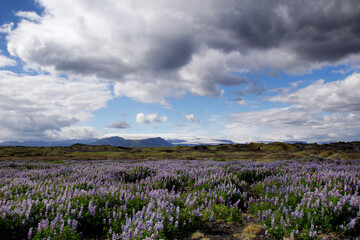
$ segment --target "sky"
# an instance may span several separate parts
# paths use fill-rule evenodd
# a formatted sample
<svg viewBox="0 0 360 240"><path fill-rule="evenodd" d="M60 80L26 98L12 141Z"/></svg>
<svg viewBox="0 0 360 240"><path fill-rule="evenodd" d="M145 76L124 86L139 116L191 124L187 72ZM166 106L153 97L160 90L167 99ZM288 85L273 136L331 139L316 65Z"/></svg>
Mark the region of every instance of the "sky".
<svg viewBox="0 0 360 240"><path fill-rule="evenodd" d="M99 138L114 136L130 138L162 137L166 139L175 139L211 141L215 139L228 139L239 143L257 141L300 141L315 142L338 141L358 141L360 134L360 1L348 0L315 1L311 0L171 0L61 0L6 0L0 2L0 141L49 140Z"/></svg>

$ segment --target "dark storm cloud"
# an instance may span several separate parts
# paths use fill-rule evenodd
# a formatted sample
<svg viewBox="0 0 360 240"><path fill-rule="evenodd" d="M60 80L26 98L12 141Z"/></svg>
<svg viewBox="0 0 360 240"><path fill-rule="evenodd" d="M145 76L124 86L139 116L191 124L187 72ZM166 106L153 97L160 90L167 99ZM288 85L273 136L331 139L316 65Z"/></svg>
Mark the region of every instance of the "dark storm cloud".
<svg viewBox="0 0 360 240"><path fill-rule="evenodd" d="M81 54L77 54L68 50L74 50L56 43L51 42L39 48L31 54L30 58L30 62L36 62L43 66L52 66L59 71L72 73L76 74L89 75L94 74L100 78L111 79L122 77L122 76L131 71L122 61L116 58L109 56L100 56L86 57Z"/></svg>
<svg viewBox="0 0 360 240"><path fill-rule="evenodd" d="M274 9L277 7L276 1L240 1L242 2L237 2L235 7L220 14L219 20L216 24L221 28L227 29L238 42L236 48L256 48L265 49L279 45L287 30L282 19L276 16Z"/></svg>
<svg viewBox="0 0 360 240"><path fill-rule="evenodd" d="M180 37L176 38L164 39L159 39L156 44L156 46L151 49L148 53L146 62L148 62L151 69L156 70L175 70L187 64L191 58L192 55L195 49L195 44L191 40L191 38L185 37Z"/></svg>
<svg viewBox="0 0 360 240"><path fill-rule="evenodd" d="M40 22L22 21L8 36L8 50L11 55L18 57L34 69L56 70L63 73L93 76L122 83L118 86L138 86L148 82L167 87L143 89L139 91L122 91L124 95L140 100L144 95L162 95L158 102L164 102L163 98L169 97L168 94L159 93L159 89L164 92L171 93L175 90L201 95L221 96L221 86L233 86L246 84L240 76L231 72L252 71L283 71L295 74L307 72L331 64L337 64L350 55L360 53L360 0L325 0L321 1L299 0L223 0L194 0L191 5L181 0L148 2L143 0L121 1L116 6L109 0L93 0L92 5L102 7L88 7L86 0L64 1L40 1L46 11ZM73 8L69 9L67 4L73 4Z"/></svg>
<svg viewBox="0 0 360 240"><path fill-rule="evenodd" d="M338 60L351 53L358 53L360 50L360 2L355 0L351 1L288 1L263 0L261 1L238 1L233 11L231 8L220 14L219 20L216 24L221 28L227 29L238 41L236 48L242 51L246 51L246 49L265 49L289 46L295 50L299 55L307 59L318 61L333 61ZM225 48L229 47L226 43Z"/></svg>

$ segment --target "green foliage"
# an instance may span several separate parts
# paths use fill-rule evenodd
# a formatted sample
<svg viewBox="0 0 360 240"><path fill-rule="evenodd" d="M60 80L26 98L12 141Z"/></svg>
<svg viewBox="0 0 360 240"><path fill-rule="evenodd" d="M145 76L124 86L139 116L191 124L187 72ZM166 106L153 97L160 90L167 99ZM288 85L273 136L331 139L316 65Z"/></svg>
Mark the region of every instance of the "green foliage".
<svg viewBox="0 0 360 240"><path fill-rule="evenodd" d="M76 240L81 239L81 238L80 234L68 226L64 226L61 230L61 227L57 226L59 227L57 227L53 229L50 227L47 229L42 230L41 232L37 232L32 239L37 240L49 239L56 240Z"/></svg>
<svg viewBox="0 0 360 240"><path fill-rule="evenodd" d="M120 159L154 159L158 160L173 159L195 160L198 159L214 159L215 161L232 160L254 160L258 161L283 160L293 158L302 158L313 155L323 158L338 159L360 159L360 154L358 150L360 144L354 143L347 143L325 144L321 145L315 144L289 144L277 142L267 144L263 143L237 144L229 145L222 144L215 146L199 146L189 147L185 146L150 148L133 148L105 145L89 145L77 144L67 147L0 147L0 159L33 159L49 161L49 163L57 163L52 161L60 160L75 159L79 160Z"/></svg>
<svg viewBox="0 0 360 240"><path fill-rule="evenodd" d="M154 173L153 171L145 167L141 166L138 166L126 172L124 172L124 178L125 182L129 182L134 183L142 179L144 179L150 176Z"/></svg>
<svg viewBox="0 0 360 240"><path fill-rule="evenodd" d="M243 219L241 211L236 207L230 207L220 204L214 204L211 209L214 213L214 219L217 220L223 220L229 222L238 223L236 224L241 224L243 223Z"/></svg>
<svg viewBox="0 0 360 240"><path fill-rule="evenodd" d="M250 183L258 182L263 180L264 179L269 176L276 175L277 171L273 170L250 170L236 171L232 169L229 170L229 171L234 173L240 181L244 181Z"/></svg>
<svg viewBox="0 0 360 240"><path fill-rule="evenodd" d="M228 161L226 159L220 158L214 158L213 161L222 162Z"/></svg>
<svg viewBox="0 0 360 240"><path fill-rule="evenodd" d="M29 229L33 228L32 239L112 239L111 232L122 233L125 225L130 222L127 230L136 230L139 222L154 227L157 222L161 227L156 237L152 237L153 230L144 230L142 237L172 239L186 239L188 234L200 229L205 230L212 226L213 222L244 224L242 212L250 212L258 224L265 227L270 237L281 239L292 236L298 239L312 239L314 232L320 230L324 233L336 233L340 238L360 236L360 221L356 220L358 215L358 192L357 184L360 177L358 165L350 166L351 161L292 161L269 163L242 162L188 161L173 162L169 160L165 162L159 161L128 162L110 161L94 161L88 162L76 161L53 162L8 161L2 163L2 175L15 176L13 180L4 178L0 196L3 205L18 202L2 212L8 211L0 219L0 239L26 239ZM58 215L69 221L78 220L78 225L74 227L69 224L48 225L41 229L38 225L43 219L51 223ZM354 227L348 225L355 218ZM205 151L212 151L214 147L210 147ZM82 165L87 165L83 172Z"/></svg>

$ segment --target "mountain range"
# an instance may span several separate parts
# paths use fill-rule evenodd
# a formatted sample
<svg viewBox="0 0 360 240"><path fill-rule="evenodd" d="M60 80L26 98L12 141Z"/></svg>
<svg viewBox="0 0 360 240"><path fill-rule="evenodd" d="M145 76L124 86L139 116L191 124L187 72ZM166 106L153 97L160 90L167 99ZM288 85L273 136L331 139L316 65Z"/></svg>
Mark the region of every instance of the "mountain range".
<svg viewBox="0 0 360 240"><path fill-rule="evenodd" d="M13 146L36 147L40 147L61 146L70 146L75 144L98 145L107 145L127 147L173 147L174 145L164 139L159 137L157 138L150 138L146 139L136 140L125 139L121 137L107 137L109 138L95 139L97 138L89 139L73 139L69 140L51 141L22 141L24 142L16 141L9 141L0 143L0 146Z"/></svg>
<svg viewBox="0 0 360 240"><path fill-rule="evenodd" d="M13 146L36 147L42 147L65 146L70 146L75 144L98 145L106 145L126 147L171 147L180 145L183 146L209 145L230 144L237 144L230 140L223 139L203 138L197 138L185 140L179 139L164 139L159 137L136 140L130 139L125 139L121 137L115 136L113 137L104 138L76 139L65 140L49 141L8 141L0 143L0 146ZM287 141L283 143L291 144L300 143L307 144L307 142L303 141ZM271 143L271 141L259 141L259 143Z"/></svg>

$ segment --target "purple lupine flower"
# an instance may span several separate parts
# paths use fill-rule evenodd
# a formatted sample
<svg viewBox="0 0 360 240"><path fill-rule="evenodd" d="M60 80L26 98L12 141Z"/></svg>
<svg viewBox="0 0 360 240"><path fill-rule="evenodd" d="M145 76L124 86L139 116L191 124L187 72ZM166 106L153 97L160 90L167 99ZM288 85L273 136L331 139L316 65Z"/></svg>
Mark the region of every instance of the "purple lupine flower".
<svg viewBox="0 0 360 240"><path fill-rule="evenodd" d="M77 220L73 220L72 223L72 228L75 232L76 231L78 223L78 221Z"/></svg>
<svg viewBox="0 0 360 240"><path fill-rule="evenodd" d="M273 216L271 220L271 227L274 227L275 223L275 217Z"/></svg>
<svg viewBox="0 0 360 240"><path fill-rule="evenodd" d="M28 233L28 239L30 240L32 236L33 228L34 227L30 227Z"/></svg>
<svg viewBox="0 0 360 240"><path fill-rule="evenodd" d="M234 206L232 207L238 207L239 202L240 204L240 199L232 205Z"/></svg>
<svg viewBox="0 0 360 240"><path fill-rule="evenodd" d="M214 218L214 213L212 210L209 218L210 223L211 222L213 222Z"/></svg>
<svg viewBox="0 0 360 240"><path fill-rule="evenodd" d="M357 218L354 218L354 220L353 218L351 222L350 220L350 223L348 225L350 229L354 228L356 223Z"/></svg>
<svg viewBox="0 0 360 240"><path fill-rule="evenodd" d="M116 233L114 232L112 235L112 240L119 240L120 238L120 236Z"/></svg>
<svg viewBox="0 0 360 240"><path fill-rule="evenodd" d="M296 238L294 236L295 230L293 230L290 235L290 239L293 240Z"/></svg>

